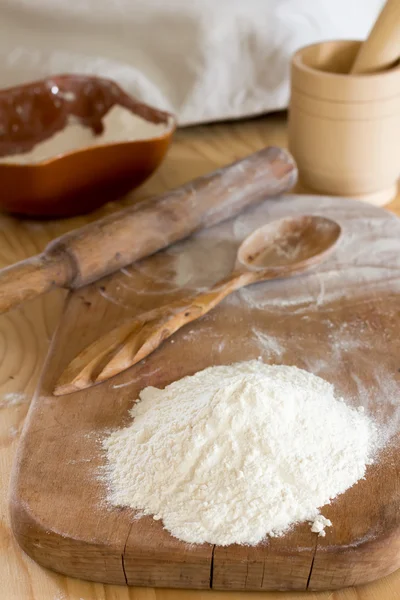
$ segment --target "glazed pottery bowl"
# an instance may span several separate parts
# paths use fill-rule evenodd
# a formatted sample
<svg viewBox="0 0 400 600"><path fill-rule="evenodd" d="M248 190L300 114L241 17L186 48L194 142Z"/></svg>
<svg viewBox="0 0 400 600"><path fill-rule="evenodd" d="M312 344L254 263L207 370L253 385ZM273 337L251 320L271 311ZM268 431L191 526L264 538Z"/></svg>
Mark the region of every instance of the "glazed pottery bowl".
<svg viewBox="0 0 400 600"><path fill-rule="evenodd" d="M35 217L64 217L87 213L109 201L117 199L142 183L154 172L164 158L176 126L174 116L153 108L129 96L113 81L97 77L76 75L60 75L32 83L0 91L0 157L3 162L10 155L30 152L36 145L63 130L73 118L95 129L100 127L104 116L113 106L119 105L151 123L166 125L157 136L146 139L124 139L78 148L40 161L23 164L0 162L0 209L16 214Z"/></svg>

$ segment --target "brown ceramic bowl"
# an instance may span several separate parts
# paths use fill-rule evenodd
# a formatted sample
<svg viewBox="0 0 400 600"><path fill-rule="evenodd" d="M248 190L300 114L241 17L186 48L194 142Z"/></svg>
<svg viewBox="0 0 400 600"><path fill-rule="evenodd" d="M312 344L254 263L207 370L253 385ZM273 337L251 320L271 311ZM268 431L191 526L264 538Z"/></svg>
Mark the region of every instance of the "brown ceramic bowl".
<svg viewBox="0 0 400 600"><path fill-rule="evenodd" d="M166 123L166 129L159 135L150 139L121 141L81 148L38 162L26 164L0 163L0 208L18 215L41 217L64 217L86 213L109 201L114 200L139 185L152 174L164 158L176 126L174 118L168 113L157 110L130 97L116 84L109 80L90 76L72 75L60 75L25 85L0 91L0 157L29 152L34 146L64 129L71 116L95 130L101 125L101 120L111 107L118 104L152 123Z"/></svg>

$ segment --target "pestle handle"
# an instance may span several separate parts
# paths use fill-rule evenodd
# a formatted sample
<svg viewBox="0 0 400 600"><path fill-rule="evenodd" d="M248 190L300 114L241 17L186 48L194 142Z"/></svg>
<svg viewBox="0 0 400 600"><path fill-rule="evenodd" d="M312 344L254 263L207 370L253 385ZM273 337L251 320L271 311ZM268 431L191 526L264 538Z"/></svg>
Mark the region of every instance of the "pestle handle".
<svg viewBox="0 0 400 600"><path fill-rule="evenodd" d="M363 42L357 55L350 71L351 74L367 74L381 71L391 67L400 57L400 0L387 0L366 41Z"/></svg>
<svg viewBox="0 0 400 600"><path fill-rule="evenodd" d="M51 242L42 255L21 262L0 271L0 313L6 312L26 300L31 299L56 287L77 288L93 282L182 239L201 229L209 227L232 217L270 197L286 192L296 183L297 171L294 160L286 150L274 147L268 147L223 168L198 178L176 189L159 196L124 209L69 233Z"/></svg>

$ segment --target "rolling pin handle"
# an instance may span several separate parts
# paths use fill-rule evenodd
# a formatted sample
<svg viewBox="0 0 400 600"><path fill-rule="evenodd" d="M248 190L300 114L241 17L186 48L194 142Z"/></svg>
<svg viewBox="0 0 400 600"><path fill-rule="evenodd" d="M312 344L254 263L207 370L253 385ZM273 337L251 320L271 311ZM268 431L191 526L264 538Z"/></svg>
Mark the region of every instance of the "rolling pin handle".
<svg viewBox="0 0 400 600"><path fill-rule="evenodd" d="M49 291L57 287L63 287L67 285L71 276L71 270L69 265L64 256L59 256L41 254L26 260L21 261L1 271L0 278L0 314L4 313L28 300L32 299L39 295Z"/></svg>

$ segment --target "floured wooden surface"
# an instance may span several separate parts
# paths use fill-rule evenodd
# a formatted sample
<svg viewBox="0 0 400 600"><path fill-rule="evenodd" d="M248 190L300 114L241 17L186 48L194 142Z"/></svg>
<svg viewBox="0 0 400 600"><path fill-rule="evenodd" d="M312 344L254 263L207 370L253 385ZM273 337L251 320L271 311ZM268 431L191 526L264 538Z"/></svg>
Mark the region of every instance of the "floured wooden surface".
<svg viewBox="0 0 400 600"><path fill-rule="evenodd" d="M289 196L263 205L231 222L205 232L75 294L70 299L51 353L42 384L30 413L15 473L12 506L14 531L23 548L42 564L72 575L111 582L147 585L233 589L324 589L366 582L399 567L399 470L398 449L400 361L400 221L382 210L347 200ZM129 422L128 411L140 390L147 385L160 386L211 365L260 357L267 363L294 364L331 381L350 404L363 405L375 415L385 433L388 443L377 464L369 469L367 478L322 511L334 524L323 539L312 534L307 524L300 525L287 535L255 548L233 547L188 546L168 536L160 523L148 518L133 520L129 511L106 507L100 441L106 432ZM51 396L54 383L67 363L86 345L124 319L210 285L228 273L233 266L238 245L245 236L267 221L294 213L320 214L337 220L343 226L343 239L336 253L316 272L291 279L257 284L233 295L209 315L183 329L144 362L100 386L58 399Z"/></svg>

